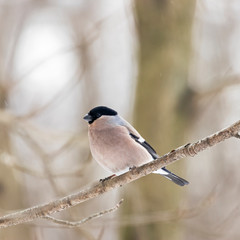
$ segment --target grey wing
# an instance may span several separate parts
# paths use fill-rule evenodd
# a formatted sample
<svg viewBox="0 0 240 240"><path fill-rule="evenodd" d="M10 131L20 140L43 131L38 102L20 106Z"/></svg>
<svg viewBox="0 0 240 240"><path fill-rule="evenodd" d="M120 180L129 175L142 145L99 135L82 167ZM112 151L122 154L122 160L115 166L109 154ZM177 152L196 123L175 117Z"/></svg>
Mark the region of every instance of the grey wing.
<svg viewBox="0 0 240 240"><path fill-rule="evenodd" d="M128 131L131 138L134 140L147 150L151 156L155 159L159 158L158 154L156 152L151 146L151 145L146 142L145 139L143 139L136 129L129 123L126 120L119 116L118 121L119 121L118 123L126 128L127 128Z"/></svg>
<svg viewBox="0 0 240 240"><path fill-rule="evenodd" d="M152 173L154 173L159 174L172 181L176 184L180 186L183 186L188 184L189 182L186 180L174 174L168 170L164 167L160 169ZM151 146L151 145L146 142L143 138L140 138L131 133L130 132L130 136L137 142L147 149L147 150L155 160L156 159L159 157L156 152Z"/></svg>
<svg viewBox="0 0 240 240"><path fill-rule="evenodd" d="M129 133L129 134L134 140L145 148L153 158L153 159L157 159L159 157L155 150L151 147L151 145L146 142L142 137L139 137L133 134L134 133Z"/></svg>
<svg viewBox="0 0 240 240"><path fill-rule="evenodd" d="M161 175L168 179L172 181L176 184L180 186L183 186L188 184L190 183L186 180L174 174L168 170L164 167L152 173L162 174ZM129 133L132 138L138 143L140 144L150 153L153 158L153 159L157 159L159 157L156 152L151 146L151 145L146 142L141 136L139 137L133 134L134 133Z"/></svg>

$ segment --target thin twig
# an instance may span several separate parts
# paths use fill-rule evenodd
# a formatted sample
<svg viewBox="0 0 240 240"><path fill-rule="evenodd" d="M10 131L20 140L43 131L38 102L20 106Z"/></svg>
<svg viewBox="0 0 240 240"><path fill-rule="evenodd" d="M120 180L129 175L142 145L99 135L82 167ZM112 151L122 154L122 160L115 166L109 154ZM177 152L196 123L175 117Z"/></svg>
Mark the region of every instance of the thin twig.
<svg viewBox="0 0 240 240"><path fill-rule="evenodd" d="M57 224L58 224L70 227L78 227L94 219L101 217L106 214L110 213L117 210L123 202L123 199L121 199L115 206L111 208L94 214L90 216L79 221L68 221L55 218L51 216L47 215L42 218L44 218L53 222Z"/></svg>
<svg viewBox="0 0 240 240"><path fill-rule="evenodd" d="M112 218L108 218L104 219L104 223L96 223L91 225L91 226L98 227L101 225L103 228L107 226L119 227L128 226L137 226L144 225L152 223L161 222L169 222L176 221L180 219L189 219L200 215L205 213L215 202L217 193L215 189L213 189L206 197L198 203L194 204L194 206L193 207L185 208L179 208L179 209L154 212L145 214L138 214L122 216L121 219ZM34 224L31 226L38 226L46 228L52 228L57 226L42 225L38 224L36 224L38 225ZM70 227L67 225L63 225L60 227Z"/></svg>
<svg viewBox="0 0 240 240"><path fill-rule="evenodd" d="M240 120L232 125L222 130L195 143L191 144L187 144L176 149L153 161L131 170L121 175L97 184L93 186L89 187L78 192L58 199L41 205L36 206L20 211L6 215L0 218L0 228L2 228L20 224L32 221L35 219L43 217L58 212L62 211L73 206L75 206L81 203L97 197L116 188L120 187L138 179L151 173L154 171L170 164L185 157L194 156L200 152L221 142L232 137L235 137L240 130Z"/></svg>

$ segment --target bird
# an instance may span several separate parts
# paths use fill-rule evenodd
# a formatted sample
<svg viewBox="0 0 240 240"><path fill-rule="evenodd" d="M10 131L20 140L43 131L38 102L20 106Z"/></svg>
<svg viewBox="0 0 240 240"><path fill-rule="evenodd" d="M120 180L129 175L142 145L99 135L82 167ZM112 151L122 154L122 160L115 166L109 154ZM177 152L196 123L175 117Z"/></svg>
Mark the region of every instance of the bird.
<svg viewBox="0 0 240 240"><path fill-rule="evenodd" d="M118 175L127 171L132 168L134 168L159 158L159 156L151 145L145 141L145 140L134 127L118 114L117 111L105 106L97 106L92 109L82 118L88 122L88 134L90 150L93 157L103 168L114 175ZM188 181L176 175L163 167L152 173L159 174L180 186L188 185Z"/></svg>

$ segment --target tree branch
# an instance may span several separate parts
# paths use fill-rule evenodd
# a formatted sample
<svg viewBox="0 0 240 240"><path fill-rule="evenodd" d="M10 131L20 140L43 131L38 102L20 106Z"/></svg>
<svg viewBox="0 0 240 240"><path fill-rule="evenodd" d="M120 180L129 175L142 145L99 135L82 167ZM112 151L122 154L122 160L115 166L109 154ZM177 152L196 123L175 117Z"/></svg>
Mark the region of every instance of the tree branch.
<svg viewBox="0 0 240 240"><path fill-rule="evenodd" d="M93 186L80 191L71 195L66 196L50 202L13 213L4 216L0 218L0 228L3 228L24 223L29 222L37 218L43 218L54 213L59 212L66 209L102 195L103 193L111 191L111 190L136 180L151 173L156 170L176 161L188 156L192 157L200 152L221 142L232 137L239 138L240 126L240 121L238 121L230 126L222 130L195 143L190 144L190 143L180 147L166 154L158 159L141 166L133 169L121 175L97 184Z"/></svg>
<svg viewBox="0 0 240 240"><path fill-rule="evenodd" d="M76 222L63 220L61 219L57 219L53 217L48 215L44 216L44 218L53 222L57 224L64 225L62 226L74 227L78 227L82 225L83 224L87 223L87 222L100 217L104 215L112 212L117 210L119 208L123 201L123 199L121 199L115 206L109 209L101 211L79 221L74 221Z"/></svg>

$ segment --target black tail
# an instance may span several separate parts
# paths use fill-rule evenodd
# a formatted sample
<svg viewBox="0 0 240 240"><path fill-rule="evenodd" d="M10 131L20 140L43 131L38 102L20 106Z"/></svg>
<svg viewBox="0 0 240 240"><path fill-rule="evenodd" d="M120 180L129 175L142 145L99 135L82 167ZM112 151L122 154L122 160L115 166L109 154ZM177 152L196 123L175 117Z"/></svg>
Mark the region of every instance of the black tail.
<svg viewBox="0 0 240 240"><path fill-rule="evenodd" d="M154 172L155 173L160 174L166 178L172 181L176 184L182 186L189 184L189 182L182 178L174 174L168 170L164 167Z"/></svg>

